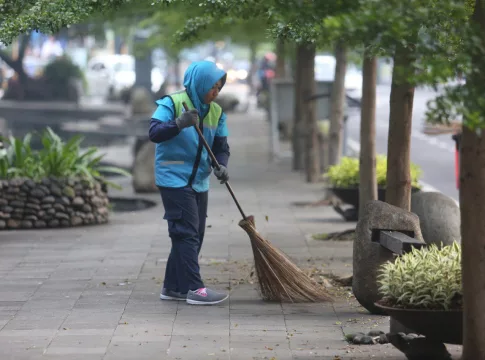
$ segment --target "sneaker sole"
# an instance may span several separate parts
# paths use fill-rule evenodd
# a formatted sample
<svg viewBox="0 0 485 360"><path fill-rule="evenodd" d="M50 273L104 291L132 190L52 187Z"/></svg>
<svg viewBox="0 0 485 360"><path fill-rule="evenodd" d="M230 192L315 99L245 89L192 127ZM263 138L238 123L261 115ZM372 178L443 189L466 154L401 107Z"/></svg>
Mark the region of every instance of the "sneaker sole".
<svg viewBox="0 0 485 360"><path fill-rule="evenodd" d="M216 301L209 302L207 301L201 301L189 299L186 300L187 303L193 305L212 305L220 303L224 301L229 297L227 295L226 297L220 300Z"/></svg>
<svg viewBox="0 0 485 360"><path fill-rule="evenodd" d="M160 299L163 300L181 301L185 301L186 300L185 298L181 298L169 296L160 294Z"/></svg>

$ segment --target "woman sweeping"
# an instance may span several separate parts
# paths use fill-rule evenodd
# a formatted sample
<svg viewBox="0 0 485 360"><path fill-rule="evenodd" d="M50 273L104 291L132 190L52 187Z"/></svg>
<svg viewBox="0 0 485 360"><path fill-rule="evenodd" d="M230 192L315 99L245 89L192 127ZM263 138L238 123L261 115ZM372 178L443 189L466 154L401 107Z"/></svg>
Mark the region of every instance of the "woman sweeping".
<svg viewBox="0 0 485 360"><path fill-rule="evenodd" d="M213 172L222 184L229 180L227 166L230 153L227 141L228 132L225 115L220 106L213 102L226 82L226 73L217 67L215 63L207 61L193 62L186 71L184 78L184 90L163 97L156 102L158 106L151 119L149 133L150 140L156 144L155 163L155 182L160 191L165 211L164 219L168 222L168 231L172 244L171 251L167 262L164 283L159 297L163 300L186 300L188 304L204 305L217 304L227 299L228 295L219 293L205 287L201 278L198 258L204 237L206 223L209 185L209 178L212 171L211 160L199 139L194 125L198 125L220 164L220 169ZM187 104L190 110L184 111L183 102Z"/></svg>

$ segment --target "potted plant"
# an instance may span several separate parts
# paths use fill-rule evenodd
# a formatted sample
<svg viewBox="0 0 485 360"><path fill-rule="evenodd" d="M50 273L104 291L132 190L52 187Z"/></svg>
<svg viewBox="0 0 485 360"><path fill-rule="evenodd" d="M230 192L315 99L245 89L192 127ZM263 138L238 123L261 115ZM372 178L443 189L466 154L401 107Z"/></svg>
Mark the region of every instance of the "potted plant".
<svg viewBox="0 0 485 360"><path fill-rule="evenodd" d="M419 249L415 248L410 252L396 258L394 262L389 261L383 264L378 271L378 278L379 290L383 297L375 305L403 325L428 338L444 343L462 344L462 312L461 249L459 244L456 242L451 245L440 247L434 244Z"/></svg>
<svg viewBox="0 0 485 360"><path fill-rule="evenodd" d="M357 210L359 207L359 159L351 157L343 157L338 165L330 166L328 170L324 175L330 185L330 191L344 203L354 206ZM387 172L387 157L379 154L376 158L376 177L378 189L378 200L385 201L386 182ZM412 192L420 191L419 179L422 172L418 165L411 163L411 170Z"/></svg>
<svg viewBox="0 0 485 360"><path fill-rule="evenodd" d="M107 193L107 186L120 187L106 179L101 172L129 175L125 170L114 167L104 167L99 165L103 157L95 147L82 150L80 146L83 140L82 136L74 136L66 143L48 127L41 135L41 149L36 150L31 146L32 134L28 134L22 139L13 137L1 138L6 147L0 149L0 229L30 229L64 227L107 223L109 214L109 201Z"/></svg>

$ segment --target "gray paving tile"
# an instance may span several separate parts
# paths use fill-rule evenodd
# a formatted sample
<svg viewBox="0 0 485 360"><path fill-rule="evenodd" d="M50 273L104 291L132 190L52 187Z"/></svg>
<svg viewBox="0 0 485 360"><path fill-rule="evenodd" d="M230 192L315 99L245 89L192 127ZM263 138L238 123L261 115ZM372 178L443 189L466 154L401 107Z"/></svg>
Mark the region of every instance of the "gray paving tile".
<svg viewBox="0 0 485 360"><path fill-rule="evenodd" d="M45 339L31 338L27 339L21 338L16 338L15 340L9 339L9 341L4 341L4 339L0 338L0 358L8 360L12 359L17 360L39 360L43 359L44 350L50 341L50 339Z"/></svg>
<svg viewBox="0 0 485 360"><path fill-rule="evenodd" d="M291 351L286 349L272 348L271 347L259 349L253 349L245 347L240 348L232 347L231 350L231 355L230 359L240 360L253 359L272 359L272 358L280 360L291 360L292 358Z"/></svg>
<svg viewBox="0 0 485 360"><path fill-rule="evenodd" d="M158 324L149 323L127 322L120 321L120 323L117 327L113 335L113 341L119 342L138 341L146 341L150 342L157 341L164 341L164 338L172 336L173 326L173 322L165 321Z"/></svg>
<svg viewBox="0 0 485 360"><path fill-rule="evenodd" d="M227 335L229 331L229 320L212 317L206 317L202 314L198 317L182 318L180 319L177 317L174 324L172 333L175 337L176 335L189 336L203 335L212 336L220 336Z"/></svg>
<svg viewBox="0 0 485 360"><path fill-rule="evenodd" d="M115 329L119 322L123 313L123 310L109 310L111 309L93 311L90 309L74 309L66 318L62 325L63 328L74 329Z"/></svg>
<svg viewBox="0 0 485 360"><path fill-rule="evenodd" d="M27 291L8 291L0 290L0 302L23 302L28 301L33 294L35 290Z"/></svg>
<svg viewBox="0 0 485 360"><path fill-rule="evenodd" d="M124 342L120 341L112 342L109 346L103 360L131 360L135 359L140 360L167 359L169 357L166 353L169 346L170 336L156 341L132 341Z"/></svg>
<svg viewBox="0 0 485 360"><path fill-rule="evenodd" d="M19 315L14 318L7 323L3 328L3 330L39 330L46 329L57 330L61 326L65 319L65 315L56 317L37 315L25 316L27 315Z"/></svg>
<svg viewBox="0 0 485 360"><path fill-rule="evenodd" d="M111 336L89 335L65 335L61 336L58 336L54 338L48 347L45 353L49 355L65 355L65 356L86 354L87 355L104 355L111 340Z"/></svg>
<svg viewBox="0 0 485 360"><path fill-rule="evenodd" d="M68 359L71 360L103 360L104 356L104 354L88 354L84 353L78 354L73 354L69 353L68 355ZM43 354L41 360L62 360L66 359L66 354L65 354L61 351L58 352L60 353L55 353L48 352L50 353Z"/></svg>
<svg viewBox="0 0 485 360"><path fill-rule="evenodd" d="M183 336L175 335L173 336L170 344L170 348L168 352L169 358L174 359L229 359L230 346L229 341L229 337L227 333L223 335L197 335Z"/></svg>

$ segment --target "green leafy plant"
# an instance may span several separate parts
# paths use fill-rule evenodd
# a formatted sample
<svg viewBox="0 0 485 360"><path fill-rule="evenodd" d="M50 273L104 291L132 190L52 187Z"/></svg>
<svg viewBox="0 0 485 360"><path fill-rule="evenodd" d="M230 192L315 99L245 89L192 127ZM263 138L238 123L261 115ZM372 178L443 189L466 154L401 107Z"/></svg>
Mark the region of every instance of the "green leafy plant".
<svg viewBox="0 0 485 360"><path fill-rule="evenodd" d="M34 150L31 145L32 133L26 134L22 140L12 136L1 138L7 146L0 150L0 179L9 179L18 177L29 178L37 181L43 178L51 176L61 178L77 177L85 179L91 182L98 181L116 188L121 188L116 184L108 181L102 176L101 172L117 174L127 176L131 175L126 171L117 167L101 166L100 163L104 155L99 155L97 147L91 147L83 151L81 150L82 136L77 135L65 142L49 127L41 135L42 149Z"/></svg>
<svg viewBox="0 0 485 360"><path fill-rule="evenodd" d="M324 175L333 186L343 188L355 188L359 186L359 159L351 157L343 157L339 164L331 166L328 171ZM378 187L386 187L387 169L387 157L383 155L378 155L376 159L376 178ZM411 179L413 187L420 188L420 185L418 181L422 173L421 168L417 165L411 162Z"/></svg>
<svg viewBox="0 0 485 360"><path fill-rule="evenodd" d="M81 80L84 90L87 91L88 84L84 74L80 67L75 64L69 57L65 56L52 60L44 69L43 74L46 81L52 89L53 93L57 96L65 95L69 90L69 84L71 80L76 79Z"/></svg>
<svg viewBox="0 0 485 360"><path fill-rule="evenodd" d="M383 297L381 303L396 307L420 309L449 310L448 309L461 307L462 292L461 253L461 246L455 241L452 245L438 247L435 243L420 249L415 248L410 252L398 257L394 262L386 262L378 269L378 280L379 290Z"/></svg>

